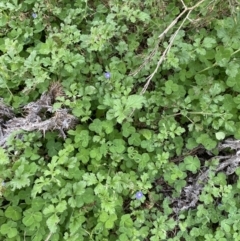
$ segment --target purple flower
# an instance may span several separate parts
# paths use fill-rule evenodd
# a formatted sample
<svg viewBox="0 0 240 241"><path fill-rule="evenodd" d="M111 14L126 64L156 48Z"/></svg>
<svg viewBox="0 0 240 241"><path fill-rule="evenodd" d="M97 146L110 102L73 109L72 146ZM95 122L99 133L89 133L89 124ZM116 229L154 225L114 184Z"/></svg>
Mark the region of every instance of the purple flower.
<svg viewBox="0 0 240 241"><path fill-rule="evenodd" d="M140 191L138 191L135 196L137 200L138 199L139 200L140 199L144 196L142 192Z"/></svg>
<svg viewBox="0 0 240 241"><path fill-rule="evenodd" d="M109 79L111 76L110 72L105 72L104 74L105 78Z"/></svg>
<svg viewBox="0 0 240 241"><path fill-rule="evenodd" d="M32 17L35 18L37 18L37 14L36 13L32 13Z"/></svg>

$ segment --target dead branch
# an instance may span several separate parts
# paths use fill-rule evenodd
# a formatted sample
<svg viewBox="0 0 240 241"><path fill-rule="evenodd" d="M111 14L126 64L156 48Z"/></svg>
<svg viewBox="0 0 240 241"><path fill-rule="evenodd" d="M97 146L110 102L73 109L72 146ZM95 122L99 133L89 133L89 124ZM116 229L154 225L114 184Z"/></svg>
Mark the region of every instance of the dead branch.
<svg viewBox="0 0 240 241"><path fill-rule="evenodd" d="M45 137L46 131L58 130L63 138L66 138L64 131L73 128L77 123L77 119L73 115L69 114L67 109L59 109L54 112L53 106L58 96L64 96L61 84L57 82L51 85L48 92L44 92L41 96L39 100L29 103L22 108L26 115L25 117L16 117L11 107L7 107L3 102L0 102L0 140L0 146L6 147L6 141L13 133L21 131L33 131L35 130L42 131Z"/></svg>
<svg viewBox="0 0 240 241"><path fill-rule="evenodd" d="M173 209L175 213L179 213L181 211L187 210L191 208L195 208L197 205L199 198L200 195L204 187L207 183L209 178L210 170L211 169L206 169L203 173L199 175L193 183L183 188L182 192L179 198L172 199L173 207ZM221 171L226 173L224 174L229 175L233 174L240 164L240 157L238 151L237 151L235 155L227 156L218 156L211 158L215 160L217 159L220 161L224 159L226 160L221 162L218 165L215 169L210 171L215 174ZM223 142L219 144L219 150L222 150L226 148L229 148L233 150L237 150L240 149L240 141L238 140L234 140L228 139Z"/></svg>

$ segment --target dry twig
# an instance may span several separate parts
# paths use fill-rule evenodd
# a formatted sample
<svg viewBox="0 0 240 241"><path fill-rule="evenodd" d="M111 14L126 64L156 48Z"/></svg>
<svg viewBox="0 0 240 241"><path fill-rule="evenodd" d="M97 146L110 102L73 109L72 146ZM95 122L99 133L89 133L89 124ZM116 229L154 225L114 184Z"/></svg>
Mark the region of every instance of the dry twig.
<svg viewBox="0 0 240 241"><path fill-rule="evenodd" d="M38 130L42 131L45 136L45 131L52 130L58 130L63 138L66 138L64 131L72 128L77 124L77 119L73 115L69 114L67 109L59 109L55 111L53 109L53 105L57 97L64 95L61 86L59 82L52 84L48 92L43 93L40 98L40 99L35 102L32 102L23 107L23 109L27 114L25 118L21 117L15 117L15 116L11 108L5 105L0 103L0 117L1 121L0 136L0 146L6 147L6 142L9 136L16 132L19 132L20 130L31 131Z"/></svg>
<svg viewBox="0 0 240 241"><path fill-rule="evenodd" d="M172 199L172 202L174 206L173 209L175 213L179 213L181 211L188 210L188 209L196 207L199 199L199 197L205 185L207 184L209 176L210 170L208 169L201 174L197 177L193 184L191 184L187 186L183 189L180 197L178 198ZM236 169L240 164L240 157L237 150L240 149L240 141L238 140L225 140L224 144L219 144L219 150L222 150L226 148L229 148L237 151L235 155L227 156L217 156L212 159L216 159L221 160L225 159L225 161L223 161L214 169L216 170L211 170L211 172L216 173L222 171L226 173L226 175L230 175L234 173Z"/></svg>
<svg viewBox="0 0 240 241"><path fill-rule="evenodd" d="M135 75L140 72L140 71L146 64L149 60L150 59L152 59L156 52L158 47L159 42L161 41L164 36L168 33L171 28L176 25L179 20L183 15L187 13L186 17L183 19L180 25L171 38L167 47L161 56L158 62L156 67L152 73L153 74L149 75L146 79L146 82L143 88L140 93L142 95L145 93L151 81L157 72L162 63L165 59L171 48L177 35L185 22L188 20L190 15L192 11L205 1L206 0L202 0L198 2L198 3L191 7L187 7L183 1L184 0L181 0L181 1L183 5L184 9L170 24L159 36L159 40L160 40L157 44L157 45L151 53L150 56L147 57L144 62L132 75ZM135 110L133 110L129 116L130 117L132 116Z"/></svg>
<svg viewBox="0 0 240 241"><path fill-rule="evenodd" d="M167 33L178 21L186 12L188 12L186 16L183 20L182 22L171 38L169 43L167 47L160 58L155 69L151 75L147 77L147 81L143 88L141 92L141 95L144 94L148 87L152 79L157 72L160 66L166 57L170 50L178 33L182 27L184 23L188 20L189 16L193 10L199 6L199 5L205 1L206 0L202 0L200 1L192 7L188 7L184 4L182 0L180 1L183 3L184 9L172 22L159 36L159 39L162 39Z"/></svg>

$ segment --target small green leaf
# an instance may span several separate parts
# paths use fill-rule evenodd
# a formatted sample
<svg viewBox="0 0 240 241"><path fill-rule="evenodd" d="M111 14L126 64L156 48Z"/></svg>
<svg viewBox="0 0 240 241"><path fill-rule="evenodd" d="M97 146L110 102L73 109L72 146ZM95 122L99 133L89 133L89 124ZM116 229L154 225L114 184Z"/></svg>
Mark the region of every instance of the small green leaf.
<svg viewBox="0 0 240 241"><path fill-rule="evenodd" d="M229 223L228 224L226 220L223 220L221 223L221 227L223 228L226 233L230 233L231 229L231 227Z"/></svg>
<svg viewBox="0 0 240 241"><path fill-rule="evenodd" d="M213 141L208 134L202 134L196 139L197 143L202 144L207 150L211 150L216 147L217 143L214 139Z"/></svg>
<svg viewBox="0 0 240 241"><path fill-rule="evenodd" d="M107 212L102 212L99 217L99 219L100 221L105 223L109 218L109 216Z"/></svg>
<svg viewBox="0 0 240 241"><path fill-rule="evenodd" d="M84 194L85 190L86 190L87 182L85 181L80 181L73 184L73 193L76 195L80 195ZM66 209L66 206L65 207Z"/></svg>
<svg viewBox="0 0 240 241"><path fill-rule="evenodd" d="M215 39L210 37L205 37L207 38L204 38L202 45L204 47L208 49L212 48L216 43L216 40Z"/></svg>
<svg viewBox="0 0 240 241"><path fill-rule="evenodd" d="M125 144L123 140L121 139L115 139L111 144L109 141L110 146L111 145L109 149L112 153L118 153L120 154L124 152L125 148Z"/></svg>
<svg viewBox="0 0 240 241"><path fill-rule="evenodd" d="M94 120L89 126L89 128L90 130L95 132L99 134L102 132L102 122L98 119L94 119Z"/></svg>
<svg viewBox="0 0 240 241"><path fill-rule="evenodd" d="M223 67L227 66L227 64L229 61L231 57L232 51L233 53L232 49L221 46L220 46L216 48L217 53L216 51L216 57L215 55L216 62L219 66Z"/></svg>
<svg viewBox="0 0 240 241"><path fill-rule="evenodd" d="M236 126L234 121L225 121L224 126L226 130L232 133L234 133L236 130Z"/></svg>
<svg viewBox="0 0 240 241"><path fill-rule="evenodd" d="M93 86L86 86L85 90L85 94L88 95L92 95L96 93L97 92L95 87Z"/></svg>
<svg viewBox="0 0 240 241"><path fill-rule="evenodd" d="M57 210L55 211L61 213L65 211L67 207L67 204L65 200L62 200L59 204L58 202L58 205L57 205L55 210Z"/></svg>
<svg viewBox="0 0 240 241"><path fill-rule="evenodd" d="M146 129L143 129L138 132L143 135L146 139L146 140L150 140L152 136L152 132L150 130Z"/></svg>
<svg viewBox="0 0 240 241"><path fill-rule="evenodd" d="M108 121L104 121L102 122L102 126L106 133L107 134L108 134L112 133L114 129L113 126L113 122L109 120Z"/></svg>
<svg viewBox="0 0 240 241"><path fill-rule="evenodd" d="M220 132L215 133L217 141L218 140L223 140L225 137L225 133L220 131Z"/></svg>
<svg viewBox="0 0 240 241"><path fill-rule="evenodd" d="M46 222L49 229L52 233L55 233L57 229L57 224L58 224L60 220L58 216L55 214L54 214L48 218Z"/></svg>
<svg viewBox="0 0 240 241"><path fill-rule="evenodd" d="M90 186L98 183L98 181L95 174L93 173L86 173L83 175L83 180L88 184L86 185Z"/></svg>
<svg viewBox="0 0 240 241"><path fill-rule="evenodd" d="M184 162L186 166L186 169L190 171L195 174L200 167L200 160L196 157L189 156L184 158Z"/></svg>
<svg viewBox="0 0 240 241"><path fill-rule="evenodd" d="M90 154L89 149L81 148L77 154L78 155L76 155L79 160L83 163L85 164L88 163L90 156Z"/></svg>
<svg viewBox="0 0 240 241"><path fill-rule="evenodd" d="M128 142L130 145L139 146L140 146L141 142L140 134L138 133L133 133L130 137L129 139L128 137Z"/></svg>
<svg viewBox="0 0 240 241"><path fill-rule="evenodd" d="M141 95L131 95L127 98L126 107L125 105L125 110L140 109L141 109L143 104L145 100L145 98Z"/></svg>
<svg viewBox="0 0 240 241"><path fill-rule="evenodd" d="M114 223L116 219L117 221L117 216L115 214L111 214L108 219L105 223L106 230L107 229L111 229L114 227Z"/></svg>
<svg viewBox="0 0 240 241"><path fill-rule="evenodd" d="M173 82L173 80L169 80L165 82L165 92L168 96L169 95L173 92L179 91L178 90L178 85Z"/></svg>
<svg viewBox="0 0 240 241"><path fill-rule="evenodd" d="M129 122L125 122L124 124L123 122L122 129L122 133L124 137L127 137L131 135L129 134L135 133L135 129Z"/></svg>
<svg viewBox="0 0 240 241"><path fill-rule="evenodd" d="M226 73L228 76L233 78L236 77L239 71L239 67L240 67L238 63L232 61L230 62L229 62L227 66Z"/></svg>
<svg viewBox="0 0 240 241"><path fill-rule="evenodd" d="M76 133L75 140L76 143L80 142L83 148L84 147L86 148L88 145L90 140L89 135L89 131L87 130L81 130L83 131L79 131L81 132L77 134Z"/></svg>
<svg viewBox="0 0 240 241"><path fill-rule="evenodd" d="M55 208L52 204L50 205L43 210L43 214L46 215L50 214L55 212Z"/></svg>
<svg viewBox="0 0 240 241"><path fill-rule="evenodd" d="M5 150L1 147L0 148L0 165L5 165L9 163L9 159L7 155L6 154Z"/></svg>
<svg viewBox="0 0 240 241"><path fill-rule="evenodd" d="M5 215L8 219L9 218L15 221L16 221L20 219L22 215L21 213L22 211L20 207L14 206L10 206L6 209L5 214Z"/></svg>
<svg viewBox="0 0 240 241"><path fill-rule="evenodd" d="M25 217L23 219L23 224L26 226L36 225L40 223L42 219L42 213L40 212L36 212L32 209L29 209L25 211L24 214Z"/></svg>
<svg viewBox="0 0 240 241"><path fill-rule="evenodd" d="M0 233L4 234L2 235L6 235L9 237L7 238L12 238L16 236L18 234L17 227L16 229L17 224L14 222L12 222L8 221L8 222L2 225L1 224Z"/></svg>
<svg viewBox="0 0 240 241"><path fill-rule="evenodd" d="M35 197L32 201L32 209L35 211L40 211L43 207L46 202L45 200L40 197Z"/></svg>
<svg viewBox="0 0 240 241"><path fill-rule="evenodd" d="M114 225L114 222L110 219L106 221L105 224L106 229L112 229Z"/></svg>
<svg viewBox="0 0 240 241"><path fill-rule="evenodd" d="M45 43L39 43L37 46L37 48L40 54L46 55L49 54L56 45L56 44L53 40L52 38L48 38Z"/></svg>
<svg viewBox="0 0 240 241"><path fill-rule="evenodd" d="M131 218L130 214L126 214L122 216L121 219L120 224L122 227L126 227L130 228L133 227L133 220Z"/></svg>

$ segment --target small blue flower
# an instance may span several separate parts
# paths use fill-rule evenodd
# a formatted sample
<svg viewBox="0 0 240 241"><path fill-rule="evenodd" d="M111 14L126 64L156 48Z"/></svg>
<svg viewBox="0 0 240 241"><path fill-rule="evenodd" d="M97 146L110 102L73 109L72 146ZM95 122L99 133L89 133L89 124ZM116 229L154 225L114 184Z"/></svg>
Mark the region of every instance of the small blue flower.
<svg viewBox="0 0 240 241"><path fill-rule="evenodd" d="M109 79L111 76L110 72L105 72L107 73L104 73L105 78Z"/></svg>
<svg viewBox="0 0 240 241"><path fill-rule="evenodd" d="M37 14L36 13L32 13L32 17L35 18L37 18Z"/></svg>
<svg viewBox="0 0 240 241"><path fill-rule="evenodd" d="M3 180L1 184L2 186L6 186L6 184Z"/></svg>
<svg viewBox="0 0 240 241"><path fill-rule="evenodd" d="M139 200L140 199L144 196L142 192L140 191L138 191L135 196L137 200L138 199Z"/></svg>

